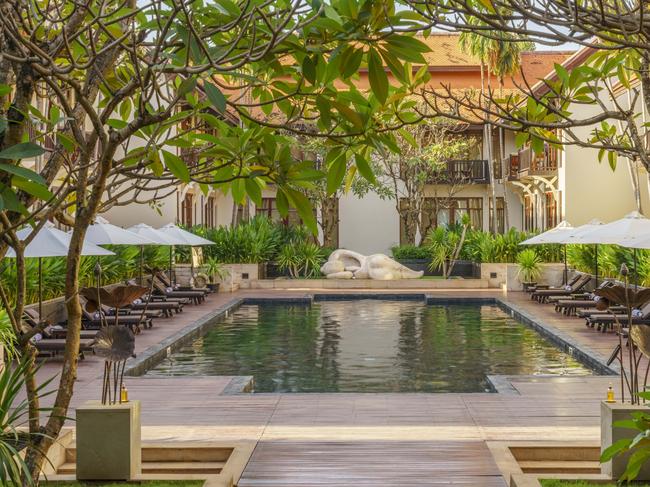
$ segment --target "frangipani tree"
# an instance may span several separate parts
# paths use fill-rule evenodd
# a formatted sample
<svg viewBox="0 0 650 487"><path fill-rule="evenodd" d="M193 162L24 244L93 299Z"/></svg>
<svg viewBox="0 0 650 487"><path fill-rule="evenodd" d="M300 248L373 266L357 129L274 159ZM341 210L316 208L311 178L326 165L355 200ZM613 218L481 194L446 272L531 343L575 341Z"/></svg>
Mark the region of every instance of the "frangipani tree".
<svg viewBox="0 0 650 487"><path fill-rule="evenodd" d="M393 1L345 0L310 2L303 0L204 1L130 0L36 0L31 2L9 1L0 3L0 259L10 245L15 249L18 287L13 304L0 286L0 294L16 335L20 335L26 283L23 247L14 230L27 223L38 227L53 217L74 225L67 261L65 299L69 329L58 390L50 416L41 425L34 375L27 376L31 433L39 432L25 456L30 474L23 482L37 481L48 447L54 442L65 420L75 383L81 316L78 279L81 247L89 224L105 207L135 202L152 204L181 183L196 182L205 190L213 186L236 197L259 200L262 186L273 182L278 188L278 207L284 214L294 205L308 225L315 229L309 201L299 189L319 175L311 164L294 164L287 142L279 133L289 131L327 138L336 154L391 141L391 127L382 113L401 113L411 110L402 93L413 89L413 83L389 84L382 60L403 80L404 62L420 58L426 46L409 35L416 23L410 12L395 9ZM361 92L350 80L363 65L370 71L370 92ZM334 188L346 176L337 162L327 168L328 187ZM18 339L18 349L33 360L35 352L29 341ZM398 126L418 117L405 113Z"/></svg>
<svg viewBox="0 0 650 487"><path fill-rule="evenodd" d="M465 94L454 93L447 87L440 87L436 93L423 92L431 111L444 113L452 117L464 119L467 113L518 132L517 142L520 146L528 142L536 152L543 152L545 142L557 147L572 145L599 150L599 157L615 169L619 156L650 169L650 147L647 142L649 126L647 116L650 106L650 26L647 21L650 4L640 0L618 1L600 0L559 2L554 0L437 0L405 1L411 8L427 19L426 28L447 29L476 34L494 42L506 34L521 42L534 42L541 45L562 46L567 44L584 48L568 69L557 64L551 76L543 82L530 78L518 84L519 92L504 96L495 89L484 95L491 103L480 102ZM638 201L638 183L635 190Z"/></svg>

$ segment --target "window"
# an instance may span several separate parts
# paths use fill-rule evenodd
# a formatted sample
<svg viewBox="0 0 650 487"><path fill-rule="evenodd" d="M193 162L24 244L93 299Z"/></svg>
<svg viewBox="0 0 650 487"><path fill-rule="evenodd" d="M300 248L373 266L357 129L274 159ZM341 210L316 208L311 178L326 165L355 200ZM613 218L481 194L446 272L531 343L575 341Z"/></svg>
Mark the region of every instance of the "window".
<svg viewBox="0 0 650 487"><path fill-rule="evenodd" d="M523 224L524 230L530 232L535 230L534 217L534 203L532 195L524 195L524 214L523 216L524 220Z"/></svg>
<svg viewBox="0 0 650 487"><path fill-rule="evenodd" d="M204 205L204 216L203 223L205 227L210 228L216 228L216 198L213 196L209 196L206 201Z"/></svg>
<svg viewBox="0 0 650 487"><path fill-rule="evenodd" d="M503 197L496 197L497 216L496 214L497 222L497 233L505 233L505 206ZM492 220L493 216L492 208L493 206L492 202L492 198L488 198L489 202L489 221L488 225L491 225Z"/></svg>
<svg viewBox="0 0 650 487"><path fill-rule="evenodd" d="M546 229L550 229L554 227L558 224L558 217L557 204L553 192L545 192L545 221Z"/></svg>
<svg viewBox="0 0 650 487"><path fill-rule="evenodd" d="M193 215L194 207L193 198L193 194L187 193L184 198L181 204L180 219L182 224L189 227L193 225Z"/></svg>
<svg viewBox="0 0 650 487"><path fill-rule="evenodd" d="M273 221L282 221L286 224L301 224L302 222L295 208L290 207L287 218L282 218L276 204L276 198L262 198L262 205L256 207L256 215L264 215Z"/></svg>
<svg viewBox="0 0 650 487"><path fill-rule="evenodd" d="M472 228L479 229L483 229L483 198L425 198L422 209L421 223L421 227L423 235L432 229L440 225L459 224L461 223L463 215L467 214L470 219L470 224Z"/></svg>

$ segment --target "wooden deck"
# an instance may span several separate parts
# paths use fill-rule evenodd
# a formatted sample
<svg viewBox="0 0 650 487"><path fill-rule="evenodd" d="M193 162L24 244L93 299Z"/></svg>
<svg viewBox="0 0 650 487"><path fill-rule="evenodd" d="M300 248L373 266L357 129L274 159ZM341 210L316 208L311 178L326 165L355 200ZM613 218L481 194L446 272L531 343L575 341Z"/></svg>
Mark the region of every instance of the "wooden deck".
<svg viewBox="0 0 650 487"><path fill-rule="evenodd" d="M142 400L143 439L160 440L253 439L258 444L240 482L240 486L405 486L506 486L485 443L489 440L582 440L596 443L599 438L599 401L615 377L512 378L515 394L256 394L222 395L229 378L212 377L156 378L130 376L126 381L130 397ZM615 339L588 328L578 319L563 317L517 293L511 293L506 299L523 307L550 327L555 327L599 354L607 357ZM190 307L180 316L143 333L137 340L139 351L185 326L197 317L226 303L233 295L211 297L207 305ZM100 360L91 356L81 365L74 404L96 397L99 389ZM477 291L440 292L441 296L493 296L495 292ZM250 291L239 295L258 296L292 295L288 292ZM44 366L41 374L50 374L58 368L55 361Z"/></svg>

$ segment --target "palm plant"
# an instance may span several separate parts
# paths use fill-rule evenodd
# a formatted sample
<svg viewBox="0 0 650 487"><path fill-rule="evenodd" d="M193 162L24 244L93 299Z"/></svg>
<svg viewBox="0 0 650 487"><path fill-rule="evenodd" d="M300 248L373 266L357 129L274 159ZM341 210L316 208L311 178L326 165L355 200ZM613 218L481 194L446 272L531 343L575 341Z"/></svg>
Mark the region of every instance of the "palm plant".
<svg viewBox="0 0 650 487"><path fill-rule="evenodd" d="M31 476L27 465L20 453L28 444L37 444L43 433L30 433L23 429L29 422L31 414L38 414L43 410L31 411L28 399L20 399L21 391L25 388L26 382L38 371L31 368L31 362L29 358L22 358L15 367L0 367L0 485L32 485L34 481ZM42 391L51 383L51 378L38 386L36 392L37 400L49 394Z"/></svg>
<svg viewBox="0 0 650 487"><path fill-rule="evenodd" d="M526 249L517 254L517 263L519 266L518 274L521 278L522 282L527 283L535 282L541 276L541 259L533 249Z"/></svg>
<svg viewBox="0 0 650 487"><path fill-rule="evenodd" d="M217 279L222 280L226 278L229 274L228 270L216 259L213 257L208 257L205 261L204 265L204 269L207 275L209 276L211 283L215 283Z"/></svg>

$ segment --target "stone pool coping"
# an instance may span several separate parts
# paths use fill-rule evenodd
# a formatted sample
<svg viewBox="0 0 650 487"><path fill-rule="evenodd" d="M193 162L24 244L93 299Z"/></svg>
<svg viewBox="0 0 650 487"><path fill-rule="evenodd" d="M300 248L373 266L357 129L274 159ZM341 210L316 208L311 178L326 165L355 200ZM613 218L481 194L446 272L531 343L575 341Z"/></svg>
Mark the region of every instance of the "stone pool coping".
<svg viewBox="0 0 650 487"><path fill-rule="evenodd" d="M234 298L218 308L210 312L140 353L137 357L126 362L125 376L142 376L161 361L190 341L203 335L206 330L213 325L215 320L223 319L243 305L271 303L293 303L308 304L321 301L367 299L423 301L427 304L490 304L495 305L524 325L533 329L563 351L567 353L600 375L618 375L618 368L614 363L611 367L596 353L588 347L578 343L568 335L536 318L517 305L498 297L464 297L434 296L424 293L337 293L317 292L294 296L262 297L244 297ZM254 379L250 376L237 376L232 379L222 394L233 394L251 392ZM523 376L494 376L488 376L488 382L496 393L509 394L519 394L507 378Z"/></svg>

